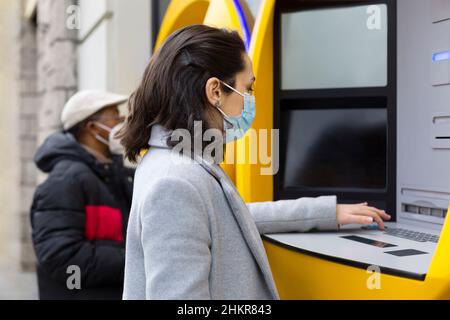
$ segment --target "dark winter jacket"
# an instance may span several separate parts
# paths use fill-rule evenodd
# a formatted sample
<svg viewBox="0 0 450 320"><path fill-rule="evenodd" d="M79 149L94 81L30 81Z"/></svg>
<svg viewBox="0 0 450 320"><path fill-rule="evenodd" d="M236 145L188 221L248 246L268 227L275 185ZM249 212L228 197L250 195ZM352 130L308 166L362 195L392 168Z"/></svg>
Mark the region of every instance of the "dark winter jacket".
<svg viewBox="0 0 450 320"><path fill-rule="evenodd" d="M40 299L121 299L123 287L125 235L131 203L134 171L124 167L121 157L115 157L112 164L102 164L79 144L71 134L59 132L49 137L35 155L35 161L39 169L50 174L45 182L38 187L35 193L31 210L32 239L38 262L37 269ZM77 289L78 283L82 289Z"/></svg>

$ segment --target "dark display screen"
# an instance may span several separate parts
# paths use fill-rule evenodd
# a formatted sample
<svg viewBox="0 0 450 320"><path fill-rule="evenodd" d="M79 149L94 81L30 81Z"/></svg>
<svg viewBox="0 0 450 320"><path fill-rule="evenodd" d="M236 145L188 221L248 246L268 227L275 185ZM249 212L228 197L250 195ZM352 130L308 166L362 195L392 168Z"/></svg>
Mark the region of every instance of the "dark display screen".
<svg viewBox="0 0 450 320"><path fill-rule="evenodd" d="M359 108L346 109L304 109L286 110L281 112L281 135L284 142L284 161L283 188L325 188L348 189L382 189L386 187L387 153L387 116L386 109L370 108Z"/></svg>

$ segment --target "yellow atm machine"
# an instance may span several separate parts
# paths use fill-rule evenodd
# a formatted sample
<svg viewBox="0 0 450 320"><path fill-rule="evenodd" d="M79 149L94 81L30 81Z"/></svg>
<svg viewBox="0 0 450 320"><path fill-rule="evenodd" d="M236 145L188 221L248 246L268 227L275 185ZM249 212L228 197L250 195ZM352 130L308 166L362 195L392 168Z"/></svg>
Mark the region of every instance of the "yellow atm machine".
<svg viewBox="0 0 450 320"><path fill-rule="evenodd" d="M256 86L257 116L254 129L279 129L279 166L275 165L274 176L261 175L262 164L237 164L236 169L236 183L246 202L286 199L304 196L337 195L339 202L349 203L366 201L389 212L398 222L389 224L386 232L362 229L358 226L349 226L338 232L295 234L264 235L263 240L281 299L450 299L450 222L446 219L450 200L449 171L450 149L429 146L429 123L433 115L425 114L421 101L435 101L437 111L448 110L449 86L432 86L429 76L422 73L433 63L436 53L427 47L429 35L424 32L435 22L428 1L335 1L285 1L265 0L262 5L252 37L250 52L257 80ZM250 153L246 145L250 137L238 142L238 150ZM447 58L439 67L450 67L450 62ZM424 158L417 157L417 152L423 152ZM438 95L441 103L433 100Z"/></svg>
<svg viewBox="0 0 450 320"><path fill-rule="evenodd" d="M444 114L449 91L446 85L433 86L421 72L430 65L435 69L450 66L450 60L441 59L433 66L435 54L450 49L441 47L433 53L433 48L419 49L427 44L429 35L419 30L428 30L430 24L436 25L426 0L390 0L370 1L336 0L313 1L307 0L262 0L255 23L244 1L220 0L173 0L165 16L157 42L157 48L171 32L186 25L200 23L238 30L246 43L256 77L255 89L257 114L252 131L234 145L227 146L227 152L234 152L235 164L223 166L246 202L270 201L308 196L336 195L340 203L368 202L389 212L398 221L389 225L386 232L349 226L338 232L264 235L263 240L277 287L282 299L450 299L450 222L446 219L450 200L449 174L450 148L434 147L424 143L430 141L428 126L433 116L424 114L422 102L426 99L435 103L433 114ZM267 143L262 150L256 150L256 161L253 147L265 139ZM422 169L430 158L433 173ZM414 149L410 142L411 137L423 147ZM430 15L424 19L416 19L415 15ZM412 35L421 37L422 41L410 39ZM425 158L416 157L418 149ZM260 155L270 155L270 161ZM407 124L414 122L414 129Z"/></svg>

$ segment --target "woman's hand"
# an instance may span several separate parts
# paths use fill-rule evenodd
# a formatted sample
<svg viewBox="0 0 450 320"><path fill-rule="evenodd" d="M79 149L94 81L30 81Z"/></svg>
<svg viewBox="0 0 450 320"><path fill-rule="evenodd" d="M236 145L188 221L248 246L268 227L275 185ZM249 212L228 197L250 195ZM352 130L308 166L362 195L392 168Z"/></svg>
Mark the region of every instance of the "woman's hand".
<svg viewBox="0 0 450 320"><path fill-rule="evenodd" d="M358 224L367 225L371 224L375 221L379 226L380 230L384 230L384 224L383 220L390 220L391 216L387 214L384 210L380 210L373 207L369 207L367 202L359 204L351 205L337 205L336 211L338 224L341 226L351 224Z"/></svg>

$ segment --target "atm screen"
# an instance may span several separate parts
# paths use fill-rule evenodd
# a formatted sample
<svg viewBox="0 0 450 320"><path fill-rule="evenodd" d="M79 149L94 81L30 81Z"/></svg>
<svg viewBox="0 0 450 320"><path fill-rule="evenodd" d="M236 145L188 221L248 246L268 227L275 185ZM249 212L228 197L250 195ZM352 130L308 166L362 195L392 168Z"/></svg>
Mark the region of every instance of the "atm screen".
<svg viewBox="0 0 450 320"><path fill-rule="evenodd" d="M281 84L282 90L371 87L383 87L387 85L387 53L388 47L387 34L387 6L383 4L332 8L326 8L285 13L282 14L281 23ZM376 19L372 20L371 10L376 10Z"/></svg>
<svg viewBox="0 0 450 320"><path fill-rule="evenodd" d="M387 163L386 155L387 151L387 110L374 108L366 109L307 109L285 110L281 112L281 136L283 143L284 156L283 175L283 188L320 188L353 189L386 189Z"/></svg>

